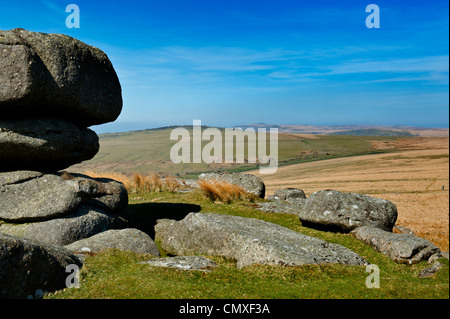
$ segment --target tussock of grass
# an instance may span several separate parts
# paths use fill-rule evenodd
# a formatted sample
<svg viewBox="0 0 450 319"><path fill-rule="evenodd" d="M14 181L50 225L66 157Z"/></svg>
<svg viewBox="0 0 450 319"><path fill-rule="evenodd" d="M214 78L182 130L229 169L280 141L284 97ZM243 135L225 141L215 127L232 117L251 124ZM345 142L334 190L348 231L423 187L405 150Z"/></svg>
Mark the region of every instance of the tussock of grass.
<svg viewBox="0 0 450 319"><path fill-rule="evenodd" d="M92 170L87 170L83 174L96 178L108 178L113 179L122 183L125 187L129 193L137 193L160 192L166 191L169 192L176 192L181 186L177 179L170 177L161 177L160 175L151 173L146 175L138 173L135 173L131 175L126 175L122 173L112 172L100 172Z"/></svg>
<svg viewBox="0 0 450 319"><path fill-rule="evenodd" d="M247 192L241 187L237 185L230 184L226 182L220 181L202 180L198 182L200 188L207 198L214 202L219 202L229 204L237 200L244 200L254 202L256 198L256 195Z"/></svg>

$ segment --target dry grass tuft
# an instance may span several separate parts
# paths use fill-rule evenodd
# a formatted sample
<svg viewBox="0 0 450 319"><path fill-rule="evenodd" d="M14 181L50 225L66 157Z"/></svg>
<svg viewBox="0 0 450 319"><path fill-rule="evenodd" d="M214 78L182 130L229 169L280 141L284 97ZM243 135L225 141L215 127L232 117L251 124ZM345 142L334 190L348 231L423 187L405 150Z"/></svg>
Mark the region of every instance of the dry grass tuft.
<svg viewBox="0 0 450 319"><path fill-rule="evenodd" d="M113 179L120 182L124 185L128 192L133 193L158 192L166 191L171 192L176 192L181 186L177 179L170 177L162 177L157 174L151 174L143 175L145 174L135 173L130 176L121 173L111 172L100 172L91 170L87 170L83 174L96 178L106 178Z"/></svg>
<svg viewBox="0 0 450 319"><path fill-rule="evenodd" d="M240 186L221 181L203 180L199 180L198 184L203 193L213 202L225 203L229 204L235 201L240 200L244 200L254 202L256 199L256 195L247 192Z"/></svg>

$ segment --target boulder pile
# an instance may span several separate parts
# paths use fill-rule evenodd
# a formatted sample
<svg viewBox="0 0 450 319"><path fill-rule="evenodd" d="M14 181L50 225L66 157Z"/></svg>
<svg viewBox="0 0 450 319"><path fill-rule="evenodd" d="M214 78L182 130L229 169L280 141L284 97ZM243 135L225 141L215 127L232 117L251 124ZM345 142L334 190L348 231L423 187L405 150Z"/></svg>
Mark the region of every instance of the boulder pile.
<svg viewBox="0 0 450 319"><path fill-rule="evenodd" d="M275 190L274 195L268 197L266 202L258 203L258 209L268 212L293 214L298 216L303 226L325 231L344 233L349 233L359 240L369 245L379 252L387 256L396 262L412 264L425 260L433 260L448 255L430 242L417 236L410 230L396 224L398 214L396 206L390 201L356 193L344 193L334 190L323 190L312 193L307 199L302 190L291 188ZM393 232L394 228L398 232Z"/></svg>
<svg viewBox="0 0 450 319"><path fill-rule="evenodd" d="M75 242L121 226L119 213L128 205L128 195L124 185L116 181L63 172L69 166L94 157L99 149L98 135L87 127L114 121L122 111L122 96L120 83L112 64L104 52L66 35L38 33L20 29L0 32L0 244L0 298L24 298L38 289L56 289L65 287L65 265L70 264L80 265L81 261L74 254ZM151 239L147 234L128 233L104 235L91 243L82 242L83 247L91 245L97 250L102 239L106 245L122 248L124 242L116 245L111 236L128 236L130 244L140 241L139 251L159 255L159 251L150 243ZM11 271L16 271L17 275L11 277Z"/></svg>

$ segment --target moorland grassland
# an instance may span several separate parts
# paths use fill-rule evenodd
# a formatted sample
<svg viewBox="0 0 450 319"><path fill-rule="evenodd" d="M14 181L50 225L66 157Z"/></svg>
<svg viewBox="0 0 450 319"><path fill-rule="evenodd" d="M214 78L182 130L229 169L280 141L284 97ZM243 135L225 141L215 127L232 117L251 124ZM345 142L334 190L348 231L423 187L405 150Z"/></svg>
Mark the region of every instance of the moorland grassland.
<svg viewBox="0 0 450 319"><path fill-rule="evenodd" d="M392 201L398 208L398 216L397 225L408 227L418 235L431 241L444 250L448 252L449 244L449 138L415 138L413 139L402 139L392 142L374 142L374 147L396 147L397 151L391 153L367 155L326 160L291 165L278 168L277 174L269 175L261 175L258 170L247 172L261 177L266 184L268 195L272 194L275 189L290 187L302 188L307 196L316 191L326 189L334 189L344 192L355 192Z"/></svg>
<svg viewBox="0 0 450 319"><path fill-rule="evenodd" d="M205 185L207 189L196 189L185 192L180 190L173 177L165 178L156 172L130 174L126 172L94 172L101 162L94 161L95 165L86 174L114 178L125 183L129 193L129 204L123 216L131 221L130 227L139 228L154 237L154 226L158 219L165 218L180 220L192 211L226 214L259 219L274 223L301 233L345 246L380 268L380 289L368 289L366 285L367 273L364 267L340 265L308 265L293 267L254 265L239 270L236 266L236 260L215 256L208 256L219 266L210 272L188 272L180 270L145 266L137 263L152 257L115 250L108 250L87 257L81 275L81 287L77 289L66 289L45 296L52 299L131 298L243 299L247 298L300 299L448 299L448 260L441 258L444 267L436 274L428 278L420 278L419 273L430 265L425 262L410 265L397 263L350 235L316 230L303 226L296 215L264 212L257 209L257 203L265 199L233 198L217 198L209 195L217 191L217 185ZM258 170L247 172L259 176L265 181L268 196L276 189L287 187L297 187L303 189L308 197L314 191L333 188L345 192L357 192L393 201L399 210L398 224L410 228L418 235L429 240L448 252L449 195L448 158L449 151L448 138L379 138L304 136L284 136L283 152L309 155L313 147L322 146L321 152L355 150L359 148L370 155L351 156L350 151L345 157L304 162L280 167L276 173L271 175L260 175ZM160 241L156 240L162 256L170 256L162 247ZM348 145L352 141L360 141L355 145ZM297 148L289 151L288 144ZM377 148L384 152L375 155ZM225 192L221 187L219 191L223 196Z"/></svg>
<svg viewBox="0 0 450 319"><path fill-rule="evenodd" d="M449 247L449 138L440 136L442 132L438 131L438 137L423 136L409 137L344 136L334 135L301 134L283 133L279 134L278 153L280 166L275 174L261 175L255 164L216 164L172 163L169 158L170 148L176 142L169 139L170 128L100 135L100 151L94 159L70 167L70 171L86 173L92 176L107 176L128 183L133 182L134 174L147 176L147 185L154 183L155 174L170 176L195 177L202 172L217 170L233 170L253 174L263 179L267 189L267 195L271 195L276 188L294 187L302 189L307 196L318 190L333 189L343 192L354 192L390 200L397 206L399 213L397 225L408 227L418 235L431 241L447 252ZM160 189L176 187L170 178L163 182L167 186ZM159 186L153 187L158 190Z"/></svg>

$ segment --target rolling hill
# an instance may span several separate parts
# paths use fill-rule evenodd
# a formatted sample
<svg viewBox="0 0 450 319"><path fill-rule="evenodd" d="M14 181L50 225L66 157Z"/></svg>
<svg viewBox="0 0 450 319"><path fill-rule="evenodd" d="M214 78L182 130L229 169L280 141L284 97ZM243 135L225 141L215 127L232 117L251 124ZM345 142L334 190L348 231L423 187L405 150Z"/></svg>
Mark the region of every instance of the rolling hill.
<svg viewBox="0 0 450 319"><path fill-rule="evenodd" d="M407 136L406 134L410 134L409 136L432 137L449 137L449 128L429 128L425 127L403 126L399 125L395 126L379 125L350 125L328 126L291 125L276 125L261 123L257 123L255 124L248 124L238 126L244 129L250 127L256 128L260 127L273 128L277 128L280 133L309 134L330 134L353 135L352 132L365 132L366 136Z"/></svg>
<svg viewBox="0 0 450 319"><path fill-rule="evenodd" d="M249 145L245 139L246 162L239 164L215 163L208 164L203 161L199 163L193 163L192 156L190 163L173 163L170 157L171 148L179 141L169 139L174 127L164 127L162 128L116 133L99 134L100 149L97 155L91 160L72 166L68 170L75 172L82 172L87 170L121 172L130 174L134 172L145 173L158 173L162 175L175 175L183 177L195 176L203 172L220 170L243 171L258 168L258 164L248 162L248 146L257 148L257 145ZM400 137L388 136L326 135L323 127L321 134L309 134L285 133L292 128L282 128L278 137L278 156L279 166L297 163L358 155L391 152L397 149L405 147L405 143L397 143ZM185 127L190 134L191 144L193 143L192 132L192 127ZM408 137L407 144L421 137ZM269 155L269 140L267 136L267 154ZM209 140L201 142L202 150ZM222 140L224 136L224 129L221 127ZM225 154L225 146L222 146L222 154ZM329 129L327 133L337 132ZM349 125L341 128L350 129ZM302 132L308 131L304 128Z"/></svg>

